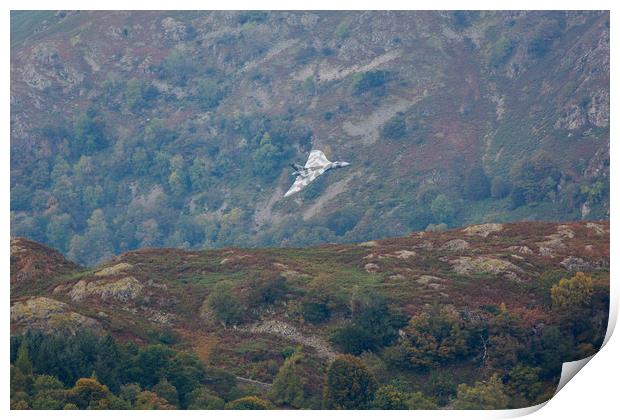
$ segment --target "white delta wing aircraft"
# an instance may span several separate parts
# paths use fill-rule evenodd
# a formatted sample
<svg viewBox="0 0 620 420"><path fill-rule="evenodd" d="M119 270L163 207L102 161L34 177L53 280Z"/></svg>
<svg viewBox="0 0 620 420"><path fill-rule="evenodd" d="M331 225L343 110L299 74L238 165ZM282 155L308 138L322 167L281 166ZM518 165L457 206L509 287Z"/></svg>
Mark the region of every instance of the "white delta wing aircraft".
<svg viewBox="0 0 620 420"><path fill-rule="evenodd" d="M295 171L292 175L297 175L297 177L289 190L285 193L284 197L287 197L300 191L325 172L331 169L348 166L351 164L347 162L330 162L322 151L318 150L312 150L305 165L293 164L291 165Z"/></svg>

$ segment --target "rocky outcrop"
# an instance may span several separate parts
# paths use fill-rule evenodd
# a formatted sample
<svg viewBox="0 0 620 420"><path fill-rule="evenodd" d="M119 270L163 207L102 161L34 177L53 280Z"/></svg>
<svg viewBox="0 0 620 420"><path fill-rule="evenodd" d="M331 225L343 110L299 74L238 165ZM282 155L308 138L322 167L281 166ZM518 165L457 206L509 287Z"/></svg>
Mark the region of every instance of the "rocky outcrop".
<svg viewBox="0 0 620 420"><path fill-rule="evenodd" d="M470 244L466 241L462 239L454 239L449 241L442 245L440 249L444 251L457 252L465 250L469 248Z"/></svg>
<svg viewBox="0 0 620 420"><path fill-rule="evenodd" d="M134 277L130 276L114 281L108 281L100 280L87 282L86 280L81 280L75 284L69 293L69 295L73 301L79 302L91 297L97 297L104 301L113 300L124 302L134 300L142 293L143 285Z"/></svg>
<svg viewBox="0 0 620 420"><path fill-rule="evenodd" d="M539 255L544 256L553 256L556 251L566 248L565 239L573 239L575 236L575 232L565 225L560 225L556 228L557 232L550 235L546 236L546 240L538 242L537 241L537 245L539 245Z"/></svg>
<svg viewBox="0 0 620 420"><path fill-rule="evenodd" d="M455 272L461 275L482 274L494 274L492 275L504 274L508 275L511 279L515 279L516 273L522 271L520 268L508 261L493 257L482 256L478 257L460 257L451 261L451 263Z"/></svg>
<svg viewBox="0 0 620 420"><path fill-rule="evenodd" d="M11 308L11 325L19 329L25 329L40 330L45 332L62 331L67 331L74 333L80 329L86 329L97 332L101 330L101 326L98 321L75 312L71 311L68 305L59 301L44 297L38 297L29 299L23 302L16 302Z"/></svg>
<svg viewBox="0 0 620 420"><path fill-rule="evenodd" d="M462 230L468 235L475 235L485 237L485 238L492 233L496 233L503 230L503 225L496 223L486 223L488 224L473 225L468 227Z"/></svg>
<svg viewBox="0 0 620 420"><path fill-rule="evenodd" d="M505 248L509 251L520 254L527 255L531 255L534 253L533 252L529 247L525 246L521 245L523 246L511 246L507 248Z"/></svg>
<svg viewBox="0 0 620 420"><path fill-rule="evenodd" d="M596 234L601 235L603 235L610 232L606 229L601 225L596 223L590 222L589 222L585 224L587 228L593 230Z"/></svg>
<svg viewBox="0 0 620 420"><path fill-rule="evenodd" d="M598 267L594 263L585 260L579 257L573 256L569 256L561 261L560 265L566 269L571 272L589 272L593 271Z"/></svg>

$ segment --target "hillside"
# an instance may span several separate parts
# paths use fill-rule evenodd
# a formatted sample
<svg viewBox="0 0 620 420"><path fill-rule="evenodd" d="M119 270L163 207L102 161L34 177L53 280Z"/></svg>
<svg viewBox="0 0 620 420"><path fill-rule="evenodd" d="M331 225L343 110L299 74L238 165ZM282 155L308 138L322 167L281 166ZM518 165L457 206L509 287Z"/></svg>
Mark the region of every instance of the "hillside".
<svg viewBox="0 0 620 420"><path fill-rule="evenodd" d="M599 348L606 331L609 296L609 223L584 222L556 223L524 222L507 224L487 224L440 232L417 232L408 236L348 245L329 245L307 248L229 248L217 250L145 249L124 253L94 268L82 268L56 257L56 253L33 242L17 238L11 241L11 334L34 330L50 333L86 329L100 334L107 331L123 343L151 344L162 343L195 353L205 366L235 374L242 385L284 407L267 391L296 345L303 352L298 373L303 383L303 400L292 407L320 408L324 373L335 358L342 353L359 354L380 385L394 384L411 392L420 391L435 404L452 406L458 383L470 384L500 374L512 407L532 404L550 397L558 381L562 362L590 355ZM576 272L584 272L590 283L584 295L549 293L553 286L563 290L561 279L573 278ZM423 344L419 335L422 330L442 341L441 349L417 355ZM30 267L45 260L47 271L34 272ZM438 377L454 385L437 385ZM448 330L433 330L446 323ZM525 368L530 376L517 376ZM255 389L250 380L262 382Z"/></svg>
<svg viewBox="0 0 620 420"><path fill-rule="evenodd" d="M68 12L11 12L11 233L52 246L81 264L95 265L130 249L165 246L198 249L230 246L263 247L357 242L415 231L479 223L530 220L607 220L609 216L609 12L132 12L128 11ZM301 194L283 200L283 194L292 182L288 163L303 162L311 148L323 149L330 158L351 161L351 166L324 176Z"/></svg>

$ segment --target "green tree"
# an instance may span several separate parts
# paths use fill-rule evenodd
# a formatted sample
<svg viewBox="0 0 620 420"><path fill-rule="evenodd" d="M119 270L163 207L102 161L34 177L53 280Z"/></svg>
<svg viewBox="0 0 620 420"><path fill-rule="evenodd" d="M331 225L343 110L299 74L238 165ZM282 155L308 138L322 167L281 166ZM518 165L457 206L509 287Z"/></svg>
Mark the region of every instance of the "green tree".
<svg viewBox="0 0 620 420"><path fill-rule="evenodd" d="M122 374L121 369L126 356L118 346L115 339L109 334L99 341L99 349L94 367L97 377L100 380L108 386L112 392L116 392L120 391Z"/></svg>
<svg viewBox="0 0 620 420"><path fill-rule="evenodd" d="M593 292L593 279L581 272L577 272L572 278L568 279L562 278L559 283L553 286L550 291L552 302L554 307L562 310L578 308L588 305L590 303Z"/></svg>
<svg viewBox="0 0 620 420"><path fill-rule="evenodd" d="M280 301L284 300L289 289L285 277L280 275L268 275L262 276L257 276L250 281L251 289L247 301L255 305L272 305Z"/></svg>
<svg viewBox="0 0 620 420"><path fill-rule="evenodd" d="M197 84L196 95L196 99L201 109L206 110L216 107L219 103L223 97L223 93L219 86L217 82L211 79L201 79Z"/></svg>
<svg viewBox="0 0 620 420"><path fill-rule="evenodd" d="M405 336L405 347L410 357L411 366L422 368L432 368L449 361L457 359L466 355L469 349L467 345L468 333L465 323L458 312L452 306L433 307L429 312L412 317L408 325L404 330Z"/></svg>
<svg viewBox="0 0 620 420"><path fill-rule="evenodd" d="M81 378L76 382L75 386L68 391L68 399L75 404L81 409L93 408L97 408L101 405L107 405L107 403L102 400L107 400L111 394L107 386L103 385L95 378Z"/></svg>
<svg viewBox="0 0 620 420"><path fill-rule="evenodd" d="M540 152L531 157L526 157L516 161L511 170L510 174L512 179L513 189L513 194L517 194L514 199L515 204L519 204L520 198L526 203L531 203L541 201L548 198L550 193L555 190L560 179L561 175L554 162L549 155L543 152Z"/></svg>
<svg viewBox="0 0 620 420"><path fill-rule="evenodd" d="M32 376L30 375L27 376L23 374L21 370L16 367L15 365L11 364L10 369L10 393L11 399L17 401L22 398L20 396L25 395L23 398L27 398L28 391L32 385Z"/></svg>
<svg viewBox="0 0 620 420"><path fill-rule="evenodd" d="M10 207L11 211L17 211L28 210L30 206L32 193L27 187L21 184L16 185L11 187L10 194Z"/></svg>
<svg viewBox="0 0 620 420"><path fill-rule="evenodd" d="M204 387L199 387L191 392L188 396L188 404L187 408L191 410L221 410L225 408L225 403L223 399L213 394L208 388Z"/></svg>
<svg viewBox="0 0 620 420"><path fill-rule="evenodd" d="M226 404L226 409L237 410L266 410L270 408L268 402L258 397L254 396L249 396L237 399Z"/></svg>
<svg viewBox="0 0 620 420"><path fill-rule="evenodd" d="M56 378L56 377L48 375L37 375L34 381L33 390L34 394L45 393L43 392L64 389L63 383Z"/></svg>
<svg viewBox="0 0 620 420"><path fill-rule="evenodd" d="M508 388L515 394L525 397L526 403L535 403L544 391L544 386L540 379L541 368L520 365L515 367L509 372L507 384Z"/></svg>
<svg viewBox="0 0 620 420"><path fill-rule="evenodd" d="M430 393L435 396L439 405L446 405L452 397L456 396L457 390L457 384L454 379L454 377L450 372L432 371L425 389Z"/></svg>
<svg viewBox="0 0 620 420"><path fill-rule="evenodd" d="M425 396L420 392L413 392L409 397L407 401L407 405L408 409L415 410L433 410L438 408L436 403L431 399Z"/></svg>
<svg viewBox="0 0 620 420"><path fill-rule="evenodd" d="M16 401L15 402L11 401L11 407L10 405L11 410L26 410L30 408L28 403L24 399Z"/></svg>
<svg viewBox="0 0 620 420"><path fill-rule="evenodd" d="M516 41L510 39L503 36L500 36L495 42L492 46L491 53L489 60L489 63L492 67L499 68L505 65L513 54L515 50L516 46Z"/></svg>
<svg viewBox="0 0 620 420"><path fill-rule="evenodd" d="M511 191L512 186L503 176L497 176L493 178L491 185L491 196L496 199L500 199L505 197L509 195Z"/></svg>
<svg viewBox="0 0 620 420"><path fill-rule="evenodd" d="M375 350L377 346L376 338L363 328L355 324L350 323L334 330L330 337L330 341L340 352L356 355L360 355L363 351L370 350Z"/></svg>
<svg viewBox="0 0 620 420"><path fill-rule="evenodd" d="M105 148L108 144L108 140L105 133L105 127L102 116L97 113L94 109L90 109L79 116L74 126L73 135L73 143L71 146L71 150L75 156L80 156L84 154L92 154Z"/></svg>
<svg viewBox="0 0 620 420"><path fill-rule="evenodd" d="M166 376L170 363L175 354L175 351L164 345L151 345L140 348L139 352L132 361L134 366L131 376L143 387L153 387L161 378Z"/></svg>
<svg viewBox="0 0 620 420"><path fill-rule="evenodd" d="M463 383L458 386L457 397L454 403L454 409L476 409L491 410L504 409L508 407L509 400L507 396L503 385L499 376L495 375L485 382L478 381L472 386Z"/></svg>
<svg viewBox="0 0 620 420"><path fill-rule="evenodd" d="M125 95L125 101L129 109L133 111L137 111L141 109L143 104L141 86L140 82L135 78L131 78L127 83L124 95Z"/></svg>
<svg viewBox="0 0 620 420"><path fill-rule="evenodd" d="M32 403L32 409L37 410L57 410L63 407L62 401L57 400L52 397L48 395L42 396L37 396Z"/></svg>
<svg viewBox="0 0 620 420"><path fill-rule="evenodd" d="M26 340L23 340L21 344L17 353L17 357L15 362L15 366L25 375L31 375L33 370L31 361L29 355L28 344Z"/></svg>
<svg viewBox="0 0 620 420"><path fill-rule="evenodd" d="M373 404L373 408L383 410L403 410L408 409L407 400L408 395L394 386L390 385L386 385L381 387L377 390Z"/></svg>
<svg viewBox="0 0 620 420"><path fill-rule="evenodd" d="M173 50L165 59L163 63L164 76L169 80L178 85L184 86L188 80L193 74L195 70L195 67L184 52L180 50Z"/></svg>
<svg viewBox="0 0 620 420"><path fill-rule="evenodd" d="M233 283L228 280L224 280L217 283L212 291L207 298L207 302L209 307L217 319L225 325L238 323L242 319L243 311L241 304L233 292Z"/></svg>
<svg viewBox="0 0 620 420"><path fill-rule="evenodd" d="M455 210L453 205L450 200L447 196L443 194L439 194L434 199L431 204L431 212L434 218L437 223L442 223L451 224L454 220L455 214Z"/></svg>
<svg viewBox="0 0 620 420"><path fill-rule="evenodd" d="M353 356L345 355L337 358L333 361L328 370L325 381L324 394L324 404L327 409L366 409L371 408L377 387L377 383L374 377L363 364L359 358Z"/></svg>
<svg viewBox="0 0 620 420"><path fill-rule="evenodd" d="M301 366L304 356L299 350L294 354L287 358L275 377L269 396L276 404L281 405L283 404L297 408L302 408L306 397L304 389L305 384L304 373Z"/></svg>
<svg viewBox="0 0 620 420"><path fill-rule="evenodd" d="M79 261L83 261L90 265L93 265L110 258L113 256L112 237L109 228L103 212L100 208L93 211L87 222L87 228L84 235L76 235L71 239L69 251L69 258Z"/></svg>
<svg viewBox="0 0 620 420"><path fill-rule="evenodd" d="M464 185L464 194L467 199L474 200L482 200L488 198L490 194L491 184L487 176L482 167L478 166L474 166L465 176Z"/></svg>
<svg viewBox="0 0 620 420"><path fill-rule="evenodd" d="M133 406L136 401L138 396L142 390L139 384L135 383L123 384L120 389L119 396Z"/></svg>
<svg viewBox="0 0 620 420"><path fill-rule="evenodd" d="M187 403L186 398L190 392L204 382L206 374L205 369L203 365L195 354L184 352L178 352L171 360L166 370L166 376L170 382L176 389L178 393L180 407L185 408Z"/></svg>
<svg viewBox="0 0 620 420"><path fill-rule="evenodd" d="M384 93L388 72L381 70L374 71L369 71L357 73L354 74L352 83L353 89L353 93L356 95L360 95L370 91L372 91L377 94L381 94Z"/></svg>
<svg viewBox="0 0 620 420"><path fill-rule="evenodd" d="M321 323L329 319L330 313L328 306L325 302L317 301L303 301L301 304L301 314L305 322L306 321L315 324Z"/></svg>
<svg viewBox="0 0 620 420"><path fill-rule="evenodd" d="M273 142L269 133L265 132L260 142L259 146L255 151L252 156L254 167L254 172L258 175L267 177L272 175L279 167L279 163L282 157L282 151Z"/></svg>
<svg viewBox="0 0 620 420"><path fill-rule="evenodd" d="M388 122L384 124L381 130L384 138L391 140L396 140L401 139L405 137L407 133L407 127L405 118L403 113L398 113L397 115L391 118Z"/></svg>
<svg viewBox="0 0 620 420"><path fill-rule="evenodd" d="M316 84L313 76L308 76L302 83L302 87L303 91L307 93L309 95L316 95L317 93Z"/></svg>
<svg viewBox="0 0 620 420"><path fill-rule="evenodd" d="M224 370L212 367L208 367L205 372L205 377L203 381L206 384L218 395L228 400L236 388L236 376Z"/></svg>
<svg viewBox="0 0 620 420"><path fill-rule="evenodd" d="M138 394L136 399L135 408L141 410L169 410L176 408L163 398L159 396L155 393L150 391L143 391Z"/></svg>
<svg viewBox="0 0 620 420"><path fill-rule="evenodd" d="M162 378L151 390L157 394L157 395L166 400L171 404L175 406L179 405L179 400L178 393L176 387L169 382L166 378Z"/></svg>

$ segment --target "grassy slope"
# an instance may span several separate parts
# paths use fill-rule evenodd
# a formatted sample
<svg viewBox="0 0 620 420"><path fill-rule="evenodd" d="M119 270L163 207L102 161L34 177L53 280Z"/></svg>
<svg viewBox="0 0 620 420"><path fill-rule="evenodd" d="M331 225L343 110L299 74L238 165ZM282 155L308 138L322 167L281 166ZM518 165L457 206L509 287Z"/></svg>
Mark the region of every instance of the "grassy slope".
<svg viewBox="0 0 620 420"><path fill-rule="evenodd" d="M283 322L296 328L302 335L327 340L330 330L345 320L336 309L328 322L316 326L305 322L299 314L299 301L320 292L334 302L348 303L357 287L373 289L385 294L392 309L409 316L418 313L427 305L437 303L452 304L461 309L477 309L484 305L506 304L511 312L517 314L526 327L550 321L549 287L570 274L560 263L569 256L577 256L591 263L596 289L607 291L609 286L609 224L524 222L503 225L502 230L484 237L464 230L454 230L438 233L418 233L407 237L388 239L365 244L333 245L302 249L228 249L209 251L186 251L174 249L146 249L123 254L95 269L72 268L45 282L31 281L25 284L15 280L25 254L13 259L11 301L22 301L34 296L47 296L67 303L72 310L96 319L108 330L120 337L145 342L157 341L158 333L172 330L179 338L176 346L194 349L205 363L222 367L242 376L270 382L282 361L281 348L298 344L282 336L249 332L250 328L270 320ZM217 282L224 279L231 280L239 300L246 298L256 283L280 275L285 276L289 291L286 299L274 305L248 309L245 322L237 328L227 328L200 315L203 302ZM92 296L78 303L71 300L69 292L78 281L109 283L132 275L145 286L138 298L123 301ZM463 257L493 259L511 263L518 268L509 268L517 278L501 270L495 273L475 271L461 275L454 271L454 261ZM320 389L320 377L328 362L311 347L305 346L308 362L313 367ZM459 382L469 382L477 374L465 367L451 371ZM96 276L96 271L121 264L130 264L129 268L111 276ZM391 372L392 377L402 377L412 383L424 383L424 374ZM465 240L470 246L466 249L451 251L441 247L453 239ZM509 250L508 246L528 246L533 254ZM538 255L540 246L552 248L553 256ZM167 324L156 320L155 314L168 314L171 321ZM417 255L406 258L398 257L400 251L413 251ZM13 323L12 330L21 331L26 325ZM437 277L425 281L424 274ZM34 254L29 257L36 262L38 257Z"/></svg>

